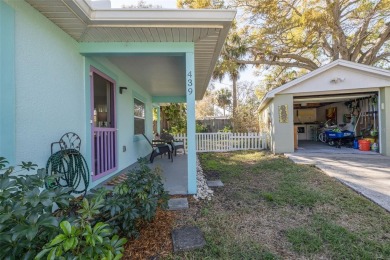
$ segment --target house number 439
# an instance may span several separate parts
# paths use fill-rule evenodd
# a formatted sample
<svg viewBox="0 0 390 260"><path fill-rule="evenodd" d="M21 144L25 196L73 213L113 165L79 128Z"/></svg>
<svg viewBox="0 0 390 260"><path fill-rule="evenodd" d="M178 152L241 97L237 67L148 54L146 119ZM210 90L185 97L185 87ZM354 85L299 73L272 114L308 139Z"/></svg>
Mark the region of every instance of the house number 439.
<svg viewBox="0 0 390 260"><path fill-rule="evenodd" d="M189 71L187 74L187 87L188 95L191 95L193 93L193 89L192 86L193 88L192 72L193 71Z"/></svg>

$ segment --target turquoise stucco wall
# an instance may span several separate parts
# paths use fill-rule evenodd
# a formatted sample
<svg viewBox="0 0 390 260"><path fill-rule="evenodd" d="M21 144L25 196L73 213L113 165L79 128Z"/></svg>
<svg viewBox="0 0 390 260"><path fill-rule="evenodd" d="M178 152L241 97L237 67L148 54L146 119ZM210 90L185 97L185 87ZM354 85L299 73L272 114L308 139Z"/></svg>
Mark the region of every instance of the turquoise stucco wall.
<svg viewBox="0 0 390 260"><path fill-rule="evenodd" d="M134 93L138 93L144 99L146 106L146 127L148 135L152 137L152 119L151 96L121 71L103 58L84 58L79 52L79 44L64 32L24 1L14 1L10 9L15 15L14 39L15 57L15 84L14 88L16 104L7 114L9 118L8 123L14 121L16 125L15 138L15 162L26 161L32 161L44 168L50 155L50 143L56 141L66 132L72 131L80 135L82 142L81 151L87 159L89 166L91 165L90 101L89 68L91 64L117 81L117 89L121 86L127 86L128 90L123 91L122 96L117 90L118 153L118 171L137 161L138 157L147 155L150 151L149 145L143 140L133 139L133 99ZM3 53L9 53L10 47L2 48ZM100 179L92 183L93 187L104 179ZM122 147L126 145L126 152L122 152ZM15 115L11 116L13 110Z"/></svg>
<svg viewBox="0 0 390 260"><path fill-rule="evenodd" d="M10 104L1 102L0 113L10 109L15 112L7 114L7 122L14 122L14 138L9 140L14 140L14 158L16 163L23 161L32 161L42 167L46 167L46 162L50 155L50 143L57 141L66 132L72 131L78 134L82 140L81 152L86 158L91 169L90 79L89 74L91 65L116 81L116 93L118 168L116 172L92 182L90 188L97 185L119 171L136 162L137 158L147 155L152 151L144 137L134 136L134 125L133 110L135 97L145 102L146 114L146 134L152 139L152 106L153 98L145 90L102 55L94 53L103 47L104 51L111 52L113 47L121 47L120 51L125 53L152 50L161 53L173 51L187 54L187 71L191 69L194 73L193 43L151 44L125 44L120 43L106 44L79 44L54 24L24 1L10 1L10 7L7 13L12 14L15 24L9 32L14 34L11 47L4 45L4 37L0 42L2 58L0 80L2 84L0 90L3 95L4 68L3 57L7 57L15 63L15 73L6 74L15 76L11 95L16 102ZM196 176L195 145L188 153L189 159L189 193L196 193ZM180 97L180 101L192 102L189 106L189 117L194 123L189 125L189 133L195 133L194 93L191 97ZM119 86L128 87L119 95ZM3 56L3 53L10 53L13 55ZM2 25L1 29L2 37L4 30ZM0 120L3 126L3 116ZM6 10L2 6L0 11ZM190 143L195 141L190 138ZM126 151L122 152L125 145ZM156 101L161 97L155 97Z"/></svg>
<svg viewBox="0 0 390 260"><path fill-rule="evenodd" d="M1 0L0 1L0 80L0 157L5 157L11 165L15 164L15 144L16 140L15 133L16 126L15 117L15 97L16 93L15 88L15 50L14 45L15 17L15 13L13 9Z"/></svg>
<svg viewBox="0 0 390 260"><path fill-rule="evenodd" d="M30 161L37 163L41 167L45 167L47 159L50 155L50 143L56 141L66 132L71 131L78 133L83 141L85 140L85 126L83 70L84 59L78 52L78 43L71 38L64 32L24 1L7 1L15 11L15 45L15 87L16 97L15 118L16 126L15 135L16 139L15 150L15 162ZM85 154L86 149L85 142L82 146L82 153Z"/></svg>

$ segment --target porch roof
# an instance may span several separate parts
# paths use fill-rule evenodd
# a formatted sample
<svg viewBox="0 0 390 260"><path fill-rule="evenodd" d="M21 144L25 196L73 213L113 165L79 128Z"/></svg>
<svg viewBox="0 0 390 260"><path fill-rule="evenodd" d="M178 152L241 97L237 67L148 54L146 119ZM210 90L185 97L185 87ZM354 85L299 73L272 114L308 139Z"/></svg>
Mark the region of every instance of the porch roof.
<svg viewBox="0 0 390 260"><path fill-rule="evenodd" d="M194 43L196 99L201 99L207 87L219 55L235 15L236 10L216 10L150 9L94 9L84 0L24 0L27 2L73 38L78 42L185 42ZM172 88L172 84L177 84L177 93L185 94L182 79L175 82L172 78L166 81L166 86ZM172 63L171 71L177 73L177 63L167 61L164 65L165 69ZM154 90L156 86L148 86L149 82L141 82L145 87ZM159 78L160 88L164 81Z"/></svg>

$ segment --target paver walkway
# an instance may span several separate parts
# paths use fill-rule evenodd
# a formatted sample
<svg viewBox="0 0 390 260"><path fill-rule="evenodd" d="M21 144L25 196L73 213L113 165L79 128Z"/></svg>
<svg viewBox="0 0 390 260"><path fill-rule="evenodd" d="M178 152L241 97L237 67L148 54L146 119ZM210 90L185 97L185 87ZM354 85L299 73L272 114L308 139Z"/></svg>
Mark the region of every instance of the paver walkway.
<svg viewBox="0 0 390 260"><path fill-rule="evenodd" d="M188 251L204 247L206 244L203 234L199 228L194 226L186 226L173 230L172 233L172 238L174 250L174 252L184 251Z"/></svg>
<svg viewBox="0 0 390 260"><path fill-rule="evenodd" d="M207 185L210 187L223 187L224 185L221 180L209 180L211 181L207 181Z"/></svg>
<svg viewBox="0 0 390 260"><path fill-rule="evenodd" d="M187 198L173 198L168 200L168 209L171 210L184 210L189 208L189 206Z"/></svg>
<svg viewBox="0 0 390 260"><path fill-rule="evenodd" d="M390 212L390 157L382 156L378 154L340 154L318 153L294 153L285 155L298 164L313 164L330 176L336 178L348 186L370 199Z"/></svg>

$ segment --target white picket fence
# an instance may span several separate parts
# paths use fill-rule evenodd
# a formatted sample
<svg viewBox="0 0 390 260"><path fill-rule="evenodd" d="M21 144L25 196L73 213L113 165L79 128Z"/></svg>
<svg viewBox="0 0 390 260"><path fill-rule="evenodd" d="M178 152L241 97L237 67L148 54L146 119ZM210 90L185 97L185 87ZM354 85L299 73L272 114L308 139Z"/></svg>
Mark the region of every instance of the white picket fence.
<svg viewBox="0 0 390 260"><path fill-rule="evenodd" d="M260 150L267 149L267 137L266 133L196 133L196 152L223 152L241 150ZM173 137L177 140L183 140L186 148L187 148L187 138L186 134L178 134Z"/></svg>

